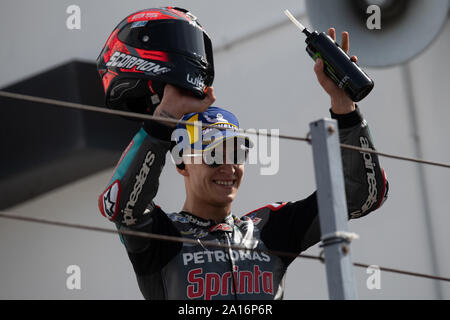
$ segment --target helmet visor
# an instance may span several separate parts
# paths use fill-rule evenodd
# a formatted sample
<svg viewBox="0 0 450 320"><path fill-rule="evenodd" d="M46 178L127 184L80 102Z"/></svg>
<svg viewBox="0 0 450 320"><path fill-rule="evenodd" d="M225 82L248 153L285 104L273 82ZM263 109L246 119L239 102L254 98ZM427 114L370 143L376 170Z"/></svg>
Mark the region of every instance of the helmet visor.
<svg viewBox="0 0 450 320"><path fill-rule="evenodd" d="M182 53L183 54L193 54L204 58L204 60L209 62L208 57L207 49L210 45L210 40L206 34L199 28L185 21L173 20L165 20L156 22L142 21L129 24L119 32L118 36L120 40L127 44L140 49L151 50L163 50Z"/></svg>

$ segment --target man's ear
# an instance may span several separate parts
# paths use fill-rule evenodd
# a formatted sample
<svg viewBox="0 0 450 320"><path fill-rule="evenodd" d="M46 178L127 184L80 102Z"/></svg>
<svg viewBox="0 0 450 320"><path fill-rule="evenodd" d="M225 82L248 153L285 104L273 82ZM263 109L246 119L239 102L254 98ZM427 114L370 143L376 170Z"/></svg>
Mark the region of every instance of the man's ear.
<svg viewBox="0 0 450 320"><path fill-rule="evenodd" d="M177 165L176 164L176 169L178 172L180 174L184 176L189 176L189 174L186 168L186 166L183 162L181 163Z"/></svg>

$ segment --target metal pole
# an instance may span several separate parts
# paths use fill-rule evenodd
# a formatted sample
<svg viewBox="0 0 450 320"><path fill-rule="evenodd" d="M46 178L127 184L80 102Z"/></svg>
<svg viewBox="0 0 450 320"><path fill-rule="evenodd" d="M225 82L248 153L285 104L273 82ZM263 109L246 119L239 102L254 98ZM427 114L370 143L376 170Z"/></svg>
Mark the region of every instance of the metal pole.
<svg viewBox="0 0 450 320"><path fill-rule="evenodd" d="M425 235L427 239L427 250L424 252L428 252L433 274L440 274L439 265L438 253L436 249L436 241L434 236L430 201L431 201L429 192L427 188L426 174L424 166L417 165L417 170L419 183L418 187L420 191L420 195L423 199L421 208L423 212ZM408 113L411 127L411 134L414 139L415 156L422 159L423 155L422 143L420 139L420 132L418 112L418 108L414 96L414 91L411 72L411 65L407 63L401 66L402 76L404 81L407 100L407 106L410 108ZM436 295L436 299L443 300L443 291L442 284L437 281L434 284Z"/></svg>
<svg viewBox="0 0 450 320"><path fill-rule="evenodd" d="M348 213L345 192L345 188L337 122L331 119L321 119L310 124L317 191L320 225L324 250L329 296L331 300L357 299L357 296L349 245L352 238L348 232Z"/></svg>

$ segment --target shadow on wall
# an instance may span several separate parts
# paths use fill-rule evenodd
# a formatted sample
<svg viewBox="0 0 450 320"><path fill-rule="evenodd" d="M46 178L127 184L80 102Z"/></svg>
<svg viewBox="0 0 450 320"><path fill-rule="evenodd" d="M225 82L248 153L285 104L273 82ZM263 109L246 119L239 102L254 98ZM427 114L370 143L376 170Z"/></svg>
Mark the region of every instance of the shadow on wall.
<svg viewBox="0 0 450 320"><path fill-rule="evenodd" d="M72 109L45 104L0 97L0 148L1 152L0 163L0 210L4 209L81 178L115 165L122 152L140 126L138 122L127 120L117 116ZM97 106L104 106L104 93L100 78L97 72L95 63L75 61L71 61L1 89L11 92Z"/></svg>

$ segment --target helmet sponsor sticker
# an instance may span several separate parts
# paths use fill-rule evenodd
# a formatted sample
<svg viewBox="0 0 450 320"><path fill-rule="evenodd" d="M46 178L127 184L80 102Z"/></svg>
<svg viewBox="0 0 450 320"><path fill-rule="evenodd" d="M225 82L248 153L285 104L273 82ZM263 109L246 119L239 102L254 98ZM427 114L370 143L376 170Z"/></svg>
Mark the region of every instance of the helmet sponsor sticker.
<svg viewBox="0 0 450 320"><path fill-rule="evenodd" d="M135 21L137 22L133 22L130 27L130 28L143 27L147 24L148 21Z"/></svg>
<svg viewBox="0 0 450 320"><path fill-rule="evenodd" d="M190 75L188 72L186 79L186 81L196 87L203 88L205 87L204 81L202 77L200 76L194 77L196 76Z"/></svg>
<svg viewBox="0 0 450 320"><path fill-rule="evenodd" d="M177 19L177 18L159 11L153 10L151 11L142 11L135 14L131 16L127 19L129 23L132 22L144 20L146 21L149 20L170 19Z"/></svg>
<svg viewBox="0 0 450 320"><path fill-rule="evenodd" d="M153 62L130 55L119 51L115 51L112 55L109 60L106 64L107 67L115 67L128 70L135 68L134 70L143 72L148 73L159 74L163 74L172 70L167 67L162 66Z"/></svg>

